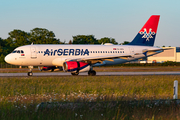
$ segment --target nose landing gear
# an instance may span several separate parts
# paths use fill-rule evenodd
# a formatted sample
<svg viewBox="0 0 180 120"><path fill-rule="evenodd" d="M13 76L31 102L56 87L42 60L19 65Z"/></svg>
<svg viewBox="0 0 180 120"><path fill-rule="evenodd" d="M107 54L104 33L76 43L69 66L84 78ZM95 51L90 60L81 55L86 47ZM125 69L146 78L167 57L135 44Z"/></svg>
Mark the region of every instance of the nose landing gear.
<svg viewBox="0 0 180 120"><path fill-rule="evenodd" d="M32 76L34 74L32 72L33 66L28 66L29 70L30 71L26 74L29 76Z"/></svg>
<svg viewBox="0 0 180 120"><path fill-rule="evenodd" d="M26 73L29 75L27 76L32 76L34 74L31 72Z"/></svg>

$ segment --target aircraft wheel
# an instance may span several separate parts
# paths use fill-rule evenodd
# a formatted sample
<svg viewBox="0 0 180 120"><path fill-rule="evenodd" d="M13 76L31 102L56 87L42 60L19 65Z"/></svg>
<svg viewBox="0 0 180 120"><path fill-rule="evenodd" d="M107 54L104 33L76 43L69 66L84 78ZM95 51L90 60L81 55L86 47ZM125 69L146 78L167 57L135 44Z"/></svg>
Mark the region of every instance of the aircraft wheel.
<svg viewBox="0 0 180 120"><path fill-rule="evenodd" d="M96 75L96 71L92 70L93 71L89 71L88 74L90 76L95 76Z"/></svg>
<svg viewBox="0 0 180 120"><path fill-rule="evenodd" d="M54 70L54 68L52 68L51 71L52 73Z"/></svg>
<svg viewBox="0 0 180 120"><path fill-rule="evenodd" d="M70 73L74 76L76 76L80 73Z"/></svg>
<svg viewBox="0 0 180 120"><path fill-rule="evenodd" d="M28 72L28 76L32 76L34 74L32 72Z"/></svg>

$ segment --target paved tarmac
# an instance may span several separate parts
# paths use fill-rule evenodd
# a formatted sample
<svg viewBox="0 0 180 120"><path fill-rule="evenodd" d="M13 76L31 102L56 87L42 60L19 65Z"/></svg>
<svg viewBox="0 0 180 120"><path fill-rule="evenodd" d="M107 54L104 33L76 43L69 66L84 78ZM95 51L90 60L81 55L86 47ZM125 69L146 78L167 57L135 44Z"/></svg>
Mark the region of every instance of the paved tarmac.
<svg viewBox="0 0 180 120"><path fill-rule="evenodd" d="M125 75L123 76L132 75L180 75L180 72L174 71L176 72L97 72L96 75L99 76L120 76ZM71 74L72 73L58 72L41 72L37 73L33 73L33 76L39 76L37 77L46 76L70 76ZM27 76L27 73L0 73L0 77L20 77ZM83 72L85 73L81 73L78 75L82 76L86 76L88 75L87 72Z"/></svg>

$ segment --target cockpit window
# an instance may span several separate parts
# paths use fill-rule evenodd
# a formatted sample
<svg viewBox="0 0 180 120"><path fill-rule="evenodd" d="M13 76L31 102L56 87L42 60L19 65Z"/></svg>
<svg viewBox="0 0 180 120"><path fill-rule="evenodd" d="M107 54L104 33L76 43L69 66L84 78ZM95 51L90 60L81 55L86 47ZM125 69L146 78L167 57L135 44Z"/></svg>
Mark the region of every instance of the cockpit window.
<svg viewBox="0 0 180 120"><path fill-rule="evenodd" d="M24 51L22 50L15 50L11 53L24 53Z"/></svg>
<svg viewBox="0 0 180 120"><path fill-rule="evenodd" d="M15 50L11 53L16 53L18 51Z"/></svg>

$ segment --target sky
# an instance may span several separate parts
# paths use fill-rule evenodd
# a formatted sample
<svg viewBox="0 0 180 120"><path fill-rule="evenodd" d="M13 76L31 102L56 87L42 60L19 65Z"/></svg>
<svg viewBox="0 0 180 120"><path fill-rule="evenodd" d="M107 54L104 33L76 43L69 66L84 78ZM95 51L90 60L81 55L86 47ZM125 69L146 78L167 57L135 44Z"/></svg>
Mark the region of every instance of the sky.
<svg viewBox="0 0 180 120"><path fill-rule="evenodd" d="M7 34L15 29L19 29L23 31L28 32L36 27L48 29L49 31L53 31L58 39L63 42L64 41L69 42L69 40L72 40L72 36L81 35L94 35L98 39L106 37L114 38L118 43L122 43L124 41L132 41L133 39L151 15L160 15L160 19L155 42L155 46L165 46L180 47L180 39L179 37L180 33L179 29L180 23L180 0L0 0L0 38L6 39L9 35Z"/></svg>

